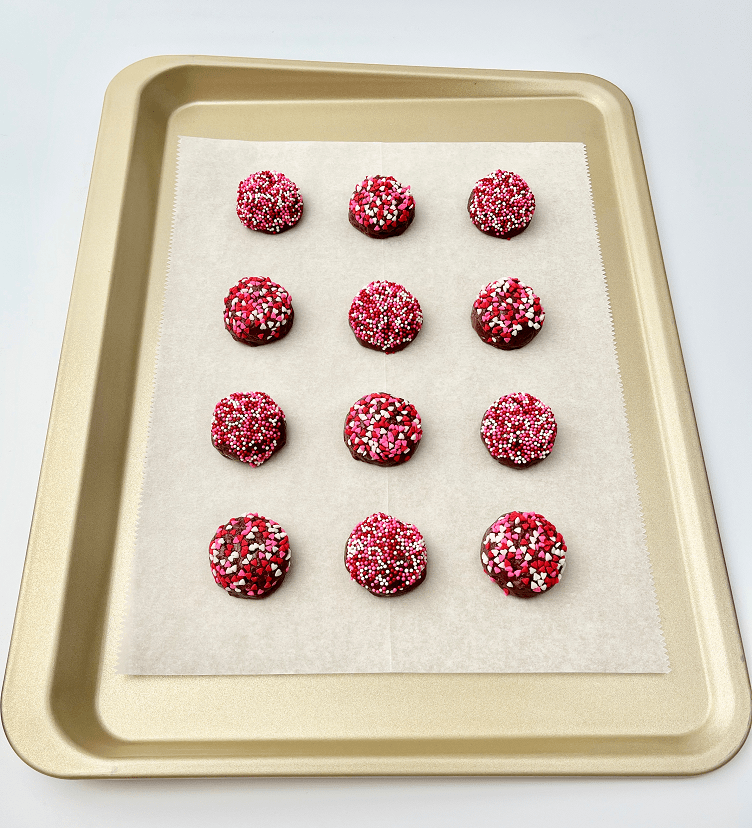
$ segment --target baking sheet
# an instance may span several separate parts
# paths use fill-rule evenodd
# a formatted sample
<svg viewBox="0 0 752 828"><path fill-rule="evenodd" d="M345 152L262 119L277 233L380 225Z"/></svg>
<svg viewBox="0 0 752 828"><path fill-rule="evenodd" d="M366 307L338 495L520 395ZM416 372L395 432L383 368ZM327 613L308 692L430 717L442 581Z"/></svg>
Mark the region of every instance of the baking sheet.
<svg viewBox="0 0 752 828"><path fill-rule="evenodd" d="M34 768L55 776L80 777L432 774L702 774L728 761L748 736L750 716L749 680L690 399L632 107L614 85L593 76L493 70L329 64L191 55L153 57L122 70L107 89L50 424L2 696L3 727L15 751ZM140 498L173 208L178 135L244 140L585 141L656 591L672 668L669 674L396 674L145 676L119 674L116 668ZM272 705L256 706L253 717L216 717L217 698L285 698L285 717ZM514 698L514 717L489 715L489 699ZM556 717L539 716L556 699Z"/></svg>
<svg viewBox="0 0 752 828"><path fill-rule="evenodd" d="M435 672L666 672L668 667L646 549L582 143L494 144L261 143L181 138L173 235L141 509L119 670L134 674ZM512 509L539 511L555 523L569 544L567 572L556 590L533 602L506 598L481 570L477 554L483 532L498 515ZM208 543L219 523L252 509L279 521L290 535L294 563L283 588L265 601L233 601L215 586L208 570ZM355 522L380 509L419 526L429 549L429 576L419 590L392 600L374 598L349 580L342 562L344 543ZM352 401L374 389L408 397L422 415L425 438L411 463L388 471L352 461L341 437L343 417ZM482 414L498 395L528 390L553 407L559 423L557 446L546 462L527 470L504 469L489 457L477 434ZM287 414L289 437L285 449L258 470L231 462L213 450L208 436L213 406L223 395L256 389L270 393ZM419 298L425 314L424 330L406 352L386 356L360 348L348 328L347 313L353 294L377 277L399 280ZM499 352L483 344L469 326L469 309L481 285L511 274L534 287L548 315L542 333L521 352ZM251 273L266 273L291 291L296 313L294 331L280 343L254 350L233 342L222 326L222 300L231 284ZM499 167L517 171L530 183L539 205L532 225L522 236L507 242L479 234L466 217L465 202L475 180ZM279 168L299 184L306 203L304 217L294 230L275 238L248 232L233 214L236 183L253 170ZM411 185L417 204L415 221L406 235L384 242L367 239L350 228L344 211L355 182L381 171Z"/></svg>

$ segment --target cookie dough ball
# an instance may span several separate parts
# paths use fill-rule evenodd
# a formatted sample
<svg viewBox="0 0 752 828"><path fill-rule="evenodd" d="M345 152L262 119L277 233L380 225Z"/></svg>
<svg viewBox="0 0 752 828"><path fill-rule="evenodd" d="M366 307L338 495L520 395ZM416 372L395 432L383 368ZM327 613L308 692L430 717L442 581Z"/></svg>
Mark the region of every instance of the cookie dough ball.
<svg viewBox="0 0 752 828"><path fill-rule="evenodd" d="M291 556L288 537L280 525L265 517L254 513L248 513L220 526L210 544L209 549L211 572L217 584L233 597L256 599L267 597L280 587L289 569Z"/></svg>
<svg viewBox="0 0 752 828"><path fill-rule="evenodd" d="M500 398L486 411L481 424L480 435L490 454L500 463L509 467L522 468L532 466L546 458L553 448L557 433L557 424L551 409L534 396L526 393L513 393Z"/></svg>
<svg viewBox="0 0 752 828"><path fill-rule="evenodd" d="M545 314L538 296L529 287L513 277L490 283L481 289L473 305L471 316L472 327L483 341L499 349L506 350L520 349L535 337L543 325Z"/></svg>
<svg viewBox="0 0 752 828"><path fill-rule="evenodd" d="M415 213L415 203L409 186L403 186L391 176L369 176L358 184L349 202L349 220L352 226L369 237L382 239L403 234L413 220Z"/></svg>
<svg viewBox="0 0 752 828"><path fill-rule="evenodd" d="M426 577L427 558L424 538L414 525L404 523L380 511L371 515L355 527L348 539L345 550L345 565L352 579L374 595L389 596L404 594L416 588Z"/></svg>
<svg viewBox="0 0 752 828"><path fill-rule="evenodd" d="M481 563L486 573L505 593L524 598L529 598L552 589L560 580L565 567L566 544L554 525L541 515L533 512L521 512L513 511L498 518L485 533L480 550Z"/></svg>
<svg viewBox="0 0 752 828"><path fill-rule="evenodd" d="M422 327L423 315L419 302L406 288L397 283L389 281L374 281L362 289L354 298L349 313L350 326L358 342L364 347L386 353L394 353L407 347L417 335Z"/></svg>
<svg viewBox="0 0 752 828"><path fill-rule="evenodd" d="M301 218L303 210L303 200L296 184L280 172L266 170L254 173L239 183L236 212L241 222L250 229L268 234L278 234L292 228Z"/></svg>
<svg viewBox="0 0 752 828"><path fill-rule="evenodd" d="M421 422L416 408L404 399L384 393L371 393L361 398L352 405L346 417L344 429L344 440L353 458L367 463L388 467L407 462L415 452L422 436Z"/></svg>
<svg viewBox="0 0 752 828"><path fill-rule="evenodd" d="M225 299L224 322L226 328L235 340L252 346L262 345L282 339L292 328L294 315L291 296L283 287L266 277L247 277L239 281L229 292Z"/></svg>
<svg viewBox="0 0 752 828"><path fill-rule="evenodd" d="M498 170L493 174L478 181L473 189L469 198L467 208L474 225L485 234L506 239L512 238L525 230L532 219L535 209L535 197L527 184L517 173Z"/></svg>
<svg viewBox="0 0 752 828"><path fill-rule="evenodd" d="M212 444L224 456L254 466L260 466L286 444L286 425L283 411L270 396L262 392L252 393L234 393L220 400L215 407L211 433Z"/></svg>

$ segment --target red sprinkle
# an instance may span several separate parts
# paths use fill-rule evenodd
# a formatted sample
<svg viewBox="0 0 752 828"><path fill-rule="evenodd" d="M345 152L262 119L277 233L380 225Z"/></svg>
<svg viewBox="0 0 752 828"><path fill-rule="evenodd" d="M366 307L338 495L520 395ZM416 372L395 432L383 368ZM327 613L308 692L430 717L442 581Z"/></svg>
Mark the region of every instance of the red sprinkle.
<svg viewBox="0 0 752 828"><path fill-rule="evenodd" d="M279 524L253 512L243 516L231 519L228 523L219 527L209 547L211 570L216 583L234 597L251 598L262 598L280 586L290 567L290 551L288 537Z"/></svg>
<svg viewBox="0 0 752 828"><path fill-rule="evenodd" d="M421 421L416 408L405 400L385 393L371 393L355 402L348 412L345 422L344 439L354 459L381 465L391 466L408 461L417 447L422 435Z"/></svg>
<svg viewBox="0 0 752 828"><path fill-rule="evenodd" d="M481 544L481 561L484 569L491 579L497 583L507 595L511 594L527 598L549 590L558 583L565 568L565 553L567 548L562 536L546 518L537 513L512 511L498 518L488 529Z"/></svg>
<svg viewBox="0 0 752 828"><path fill-rule="evenodd" d="M283 411L270 396L261 392L234 393L218 402L215 408L211 432L212 443L223 455L257 467L270 458L272 454L284 445L286 440L286 425Z"/></svg>
<svg viewBox="0 0 752 828"><path fill-rule="evenodd" d="M538 296L527 286L514 277L490 283L481 289L473 305L475 317L475 327L482 339L491 344L513 344L516 338L523 338L540 329L545 319L545 314Z"/></svg>
<svg viewBox="0 0 752 828"><path fill-rule="evenodd" d="M280 339L289 331L293 318L292 301L290 295L283 287L266 277L247 277L239 281L229 292L225 300L224 322L226 328L235 339L250 344L263 344Z"/></svg>
<svg viewBox="0 0 752 828"><path fill-rule="evenodd" d="M282 174L275 171L264 170L254 173L239 183L236 212L241 222L250 229L270 234L278 234L294 226L299 220L303 211L303 200L296 184Z"/></svg>
<svg viewBox="0 0 752 828"><path fill-rule="evenodd" d="M413 220L415 211L415 202L408 186L403 186L391 176L368 176L357 186L349 202L349 215L351 223L367 235L377 238L385 238L403 233Z"/></svg>
<svg viewBox="0 0 752 828"><path fill-rule="evenodd" d="M425 541L415 526L404 523L380 511L371 515L355 527L348 539L345 552L345 564L351 578L374 595L385 596L402 594L416 588L425 579L427 562Z"/></svg>
<svg viewBox="0 0 752 828"><path fill-rule="evenodd" d="M520 233L528 226L535 212L535 197L527 184L520 176L513 172L498 170L490 176L482 178L476 183L468 202L468 210L473 224L486 234L508 239Z"/></svg>
<svg viewBox="0 0 752 828"><path fill-rule="evenodd" d="M388 353L393 353L406 347L415 337L421 329L423 321L423 314L418 300L402 285L389 281L374 281L362 289L354 298L349 313L349 322L355 336L365 346Z"/></svg>
<svg viewBox="0 0 752 828"><path fill-rule="evenodd" d="M523 467L541 461L551 453L557 434L557 424L551 409L532 395L525 393L514 393L499 398L485 413L481 426L481 436L490 454L496 459L508 465Z"/></svg>

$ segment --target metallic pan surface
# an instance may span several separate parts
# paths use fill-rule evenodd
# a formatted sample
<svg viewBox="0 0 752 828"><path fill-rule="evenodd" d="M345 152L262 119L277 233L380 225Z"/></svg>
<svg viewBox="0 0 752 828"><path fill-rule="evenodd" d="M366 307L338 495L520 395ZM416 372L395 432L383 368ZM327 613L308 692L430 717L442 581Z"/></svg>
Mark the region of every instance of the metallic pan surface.
<svg viewBox="0 0 752 828"><path fill-rule="evenodd" d="M199 57L157 57L129 66L113 80L106 95L50 424L2 699L3 722L13 747L27 762L44 773L68 777L357 774L694 774L715 768L733 756L747 736L750 718L749 682L700 448L632 111L626 97L608 82L587 75L324 64ZM146 677L117 675L114 666L140 482L169 234L179 134L256 140L431 141L578 141L586 144L656 588L672 671L665 675L564 674ZM258 705L248 719L217 715L226 701L285 697L286 716L278 716L279 705ZM492 699L513 699L517 721L493 713Z"/></svg>

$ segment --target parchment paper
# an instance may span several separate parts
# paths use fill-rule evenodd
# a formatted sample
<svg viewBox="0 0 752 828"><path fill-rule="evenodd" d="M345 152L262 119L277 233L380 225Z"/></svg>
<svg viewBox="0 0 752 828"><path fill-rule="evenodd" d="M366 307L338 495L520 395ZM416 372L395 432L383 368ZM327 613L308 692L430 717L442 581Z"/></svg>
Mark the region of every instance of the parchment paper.
<svg viewBox="0 0 752 828"><path fill-rule="evenodd" d="M667 672L669 668L648 560L583 145L573 143L471 144L275 143L181 138L172 243L138 530L119 669L130 674L332 673L343 672ZM527 601L505 596L480 568L479 547L484 531L500 514L514 509L539 511L556 525L568 544L565 578L550 594ZM252 510L277 520L289 534L294 559L283 588L263 601L232 599L213 583L207 547L219 523ZM392 599L376 598L350 580L343 563L344 543L356 523L379 509L418 526L427 541L428 579L412 593ZM384 469L352 461L341 434L350 403L369 391L386 391L410 399L422 416L424 437L413 459L403 467ZM547 461L527 470L505 469L490 457L477 434L483 413L498 396L515 391L529 391L552 407L560 427L555 449ZM288 446L256 469L225 459L209 443L214 403L233 391L269 392L287 414ZM379 277L402 282L420 301L426 318L422 332L404 352L389 356L361 348L350 331L347 316L351 299L362 286ZM541 296L547 319L540 335L521 351L500 352L482 343L469 325L470 307L481 285L503 276L518 276ZM284 341L253 349L233 341L222 325L223 297L239 277L265 273L292 292L295 326ZM473 228L465 209L474 181L499 167L521 173L536 194L537 212L527 232L509 242L488 237ZM233 211L238 181L260 168L281 170L299 185L305 201L304 217L293 230L274 237L248 231ZM370 240L347 224L348 196L366 174L391 174L411 187L417 203L415 222L403 236L386 241Z"/></svg>

